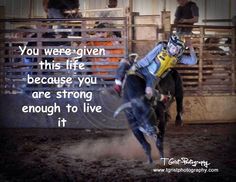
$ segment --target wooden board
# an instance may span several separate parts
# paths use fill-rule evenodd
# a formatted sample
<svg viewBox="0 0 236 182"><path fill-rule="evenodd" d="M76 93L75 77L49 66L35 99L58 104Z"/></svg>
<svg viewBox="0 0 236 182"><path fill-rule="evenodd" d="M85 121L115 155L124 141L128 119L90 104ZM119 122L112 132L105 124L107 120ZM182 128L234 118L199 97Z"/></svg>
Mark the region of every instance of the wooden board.
<svg viewBox="0 0 236 182"><path fill-rule="evenodd" d="M133 52L137 52L140 56L146 55L145 54L152 49L155 44L155 42L158 42L158 36L157 32L161 25L161 17L157 15L144 15L142 16L134 16L134 22L135 26L134 30L134 36L135 40L151 40L154 42L152 43L139 43L135 44L133 48Z"/></svg>
<svg viewBox="0 0 236 182"><path fill-rule="evenodd" d="M185 123L207 123L216 123L223 122L221 123L228 122L236 122L236 114L235 110L236 106L236 96L199 96L195 97L185 97L184 100L184 111L183 118ZM176 111L175 110L175 104L173 104L170 110L172 118L172 123L175 118Z"/></svg>

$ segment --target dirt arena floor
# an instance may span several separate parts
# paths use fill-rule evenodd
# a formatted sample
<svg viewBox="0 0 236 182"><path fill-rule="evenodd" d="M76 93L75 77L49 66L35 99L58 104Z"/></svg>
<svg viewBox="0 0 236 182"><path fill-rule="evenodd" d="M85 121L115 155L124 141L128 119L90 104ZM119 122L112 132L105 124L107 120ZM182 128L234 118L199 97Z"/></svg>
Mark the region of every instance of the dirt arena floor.
<svg viewBox="0 0 236 182"><path fill-rule="evenodd" d="M154 147L152 151L156 161L154 165L147 165L144 153L136 140L128 130L87 130L65 129L0 129L0 182L15 181L47 181L54 182L67 181L71 182L80 181L154 181L175 182L210 181L214 182L219 181L236 181L236 124L218 124L216 125L186 125L180 129L168 124L165 142L165 157L177 159L184 157L197 161L208 161L210 164L208 168L217 169L218 172L199 173L179 172L156 172L155 169L194 168L206 168L199 165L195 167L182 164L178 165L165 165L158 163L158 153Z"/></svg>

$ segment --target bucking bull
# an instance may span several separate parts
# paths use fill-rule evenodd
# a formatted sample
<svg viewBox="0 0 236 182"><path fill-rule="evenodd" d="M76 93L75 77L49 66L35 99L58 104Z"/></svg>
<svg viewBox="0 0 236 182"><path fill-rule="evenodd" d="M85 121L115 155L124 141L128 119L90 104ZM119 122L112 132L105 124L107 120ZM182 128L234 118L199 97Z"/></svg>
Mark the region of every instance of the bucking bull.
<svg viewBox="0 0 236 182"><path fill-rule="evenodd" d="M171 99L165 104L154 99L150 100L145 97L145 89L146 85L144 79L139 76L135 74L128 74L125 81L123 89L123 97L124 103L115 111L114 116L115 117L122 111L124 111L126 115L129 125L133 133L142 146L146 154L148 159L148 163L152 163L153 161L151 154L151 147L143 135L146 134L151 137L155 140L156 147L158 148L160 155L160 161L164 156L164 148L163 144L165 131L165 127L169 116L168 109L175 97L176 101L177 111L176 122L177 126L182 124L181 114L183 109L182 105L183 99L183 94L182 81L179 74L175 69L171 69L171 71L160 81L158 90L163 94L169 94Z"/></svg>

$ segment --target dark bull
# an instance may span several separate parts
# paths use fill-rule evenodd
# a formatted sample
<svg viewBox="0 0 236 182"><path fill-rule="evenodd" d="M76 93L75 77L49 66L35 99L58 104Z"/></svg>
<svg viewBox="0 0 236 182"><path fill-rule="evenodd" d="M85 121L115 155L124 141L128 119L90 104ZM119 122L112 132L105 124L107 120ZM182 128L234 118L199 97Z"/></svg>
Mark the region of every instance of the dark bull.
<svg viewBox="0 0 236 182"><path fill-rule="evenodd" d="M118 108L114 114L115 118L120 112L124 110L130 127L133 133L142 146L148 158L148 162L151 163L153 162L151 154L151 147L149 143L145 140L144 134L146 134L154 139L157 148L158 148L160 155L160 159L164 157L164 150L163 143L165 130L165 126L167 121L168 115L168 107L173 100L169 101L170 103L165 104L158 102L148 100L145 96L145 81L137 75L128 75L125 82L123 95L124 103ZM159 90L164 94L170 94L171 96L176 98L177 104L177 109L178 113L176 118L178 123L177 124L182 122L181 118L182 106L183 94L182 83L179 75L176 70L172 70L165 78L160 81L160 86Z"/></svg>

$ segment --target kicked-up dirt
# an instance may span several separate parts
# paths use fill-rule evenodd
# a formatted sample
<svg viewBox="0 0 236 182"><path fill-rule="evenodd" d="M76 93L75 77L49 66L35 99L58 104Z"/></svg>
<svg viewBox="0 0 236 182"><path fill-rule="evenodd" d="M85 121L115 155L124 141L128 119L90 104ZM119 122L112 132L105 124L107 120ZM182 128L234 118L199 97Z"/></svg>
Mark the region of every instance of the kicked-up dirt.
<svg viewBox="0 0 236 182"><path fill-rule="evenodd" d="M172 125L167 126L165 142L165 153L166 161L165 165L159 161L159 155L154 145L152 144L152 151L155 161L152 165L147 164L145 155L140 145L129 130L102 130L60 129L0 129L0 181L47 181L54 182L67 181L71 182L78 181L162 181L171 182L184 181L188 182L197 181L236 181L236 148L235 144L236 134L236 124L218 124L216 125L186 125L179 128ZM193 161L207 161L209 165L207 167L202 163L198 163L195 167ZM181 163L183 157L187 158L191 164ZM205 174L202 170L208 170ZM202 171L192 171L198 169ZM150 139L150 143L154 143Z"/></svg>

